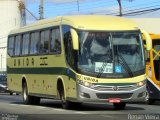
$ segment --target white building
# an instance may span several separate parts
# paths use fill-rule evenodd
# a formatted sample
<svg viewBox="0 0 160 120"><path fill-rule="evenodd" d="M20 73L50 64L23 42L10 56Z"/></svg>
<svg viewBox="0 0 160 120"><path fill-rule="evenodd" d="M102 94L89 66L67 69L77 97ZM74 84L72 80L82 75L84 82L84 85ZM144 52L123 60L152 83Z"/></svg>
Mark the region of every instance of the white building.
<svg viewBox="0 0 160 120"><path fill-rule="evenodd" d="M132 20L136 22L140 28L145 30L150 33L160 34L160 18L132 18Z"/></svg>
<svg viewBox="0 0 160 120"><path fill-rule="evenodd" d="M18 6L19 4L17 0L0 0L0 71L6 71L6 54L7 40L8 32L9 34L10 30L14 29L18 27L20 27L20 12Z"/></svg>

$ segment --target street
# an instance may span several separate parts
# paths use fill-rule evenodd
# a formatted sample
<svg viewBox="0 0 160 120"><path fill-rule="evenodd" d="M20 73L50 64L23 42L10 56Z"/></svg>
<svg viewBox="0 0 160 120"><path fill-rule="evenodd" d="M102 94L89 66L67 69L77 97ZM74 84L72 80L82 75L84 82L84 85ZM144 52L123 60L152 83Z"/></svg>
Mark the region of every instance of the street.
<svg viewBox="0 0 160 120"><path fill-rule="evenodd" d="M115 110L112 105L113 104L108 103L104 104L96 104L86 103L81 105L83 106L76 106L71 110L65 110L61 108L61 106L60 101L55 100L43 99L41 101L40 105L37 106L33 105L24 105L22 99L21 95L13 95L11 96L7 94L0 94L0 119L5 120L30 120L34 119L41 120L64 120L62 119L69 120L82 120L80 119L87 120L107 120L107 119L111 120L120 119L118 120L133 119L131 120L140 119L153 119L160 120L160 102L156 102L154 105L138 104L127 104L126 109L124 110Z"/></svg>

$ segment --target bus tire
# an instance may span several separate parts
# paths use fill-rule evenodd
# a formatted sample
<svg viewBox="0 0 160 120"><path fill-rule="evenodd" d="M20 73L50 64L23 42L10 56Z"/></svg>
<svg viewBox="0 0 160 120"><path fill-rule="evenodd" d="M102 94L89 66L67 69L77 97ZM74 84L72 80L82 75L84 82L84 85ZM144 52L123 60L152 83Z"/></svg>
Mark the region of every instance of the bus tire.
<svg viewBox="0 0 160 120"><path fill-rule="evenodd" d="M64 96L64 94L61 98L61 102L63 110L64 109L70 109L71 107L71 102L65 99Z"/></svg>
<svg viewBox="0 0 160 120"><path fill-rule="evenodd" d="M121 103L113 103L115 109L118 110L124 110L126 105L127 104L123 102Z"/></svg>
<svg viewBox="0 0 160 120"><path fill-rule="evenodd" d="M40 103L40 97L31 96L35 98L33 98L34 100L34 105L39 105Z"/></svg>
<svg viewBox="0 0 160 120"><path fill-rule="evenodd" d="M58 93L61 101L62 108L65 109L70 109L71 107L71 102L67 100L66 101L65 94L64 87L62 82L59 80L57 86Z"/></svg>
<svg viewBox="0 0 160 120"><path fill-rule="evenodd" d="M155 101L154 99L148 99L147 102L148 105L153 105Z"/></svg>
<svg viewBox="0 0 160 120"><path fill-rule="evenodd" d="M29 95L28 92L28 90L26 82L24 82L22 88L22 95L24 104L34 104L34 97Z"/></svg>
<svg viewBox="0 0 160 120"><path fill-rule="evenodd" d="M150 105L154 104L155 100L153 98L152 100L148 91L147 90L146 100L146 104Z"/></svg>

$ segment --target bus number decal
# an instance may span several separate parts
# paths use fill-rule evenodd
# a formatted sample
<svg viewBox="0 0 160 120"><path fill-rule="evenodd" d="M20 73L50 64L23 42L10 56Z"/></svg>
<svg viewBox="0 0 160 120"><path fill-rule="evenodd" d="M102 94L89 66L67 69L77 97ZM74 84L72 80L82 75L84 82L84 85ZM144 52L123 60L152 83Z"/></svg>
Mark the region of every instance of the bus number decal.
<svg viewBox="0 0 160 120"><path fill-rule="evenodd" d="M26 62L27 67L29 64L29 59L27 57Z"/></svg>
<svg viewBox="0 0 160 120"><path fill-rule="evenodd" d="M26 66L24 65L28 66L30 65L34 66L34 58L31 59L28 58L24 59L14 59L14 64L13 62L14 66Z"/></svg>
<svg viewBox="0 0 160 120"><path fill-rule="evenodd" d="M40 65L43 66L49 65L46 63L46 60L49 58L45 57L41 57L40 59L41 61Z"/></svg>

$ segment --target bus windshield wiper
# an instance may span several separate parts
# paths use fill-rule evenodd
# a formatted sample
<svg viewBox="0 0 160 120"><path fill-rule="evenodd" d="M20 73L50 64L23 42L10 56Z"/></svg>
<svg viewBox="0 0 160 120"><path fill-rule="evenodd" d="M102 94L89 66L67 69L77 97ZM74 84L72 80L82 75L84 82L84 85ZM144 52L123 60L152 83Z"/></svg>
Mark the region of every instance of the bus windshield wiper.
<svg viewBox="0 0 160 120"><path fill-rule="evenodd" d="M121 60L122 62L123 63L119 62L123 67L128 74L132 77L133 77L133 73L131 69L127 63L126 62L122 55L121 55L117 53L117 55Z"/></svg>

